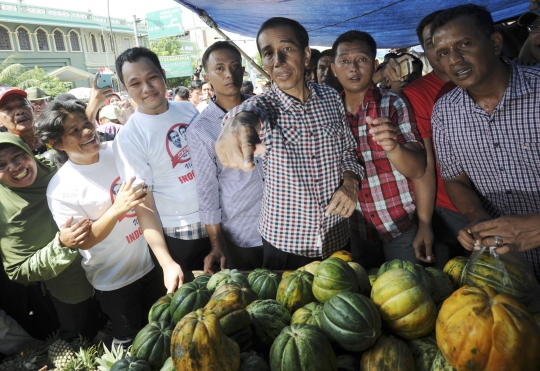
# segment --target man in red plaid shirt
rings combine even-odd
[[[332,68],[344,89],[342,93],[347,118],[358,142],[357,153],[361,163],[365,166],[366,172],[359,191],[358,226],[352,225],[353,234],[357,234],[352,246],[356,259],[369,266],[369,257],[374,253],[368,241],[372,241],[374,236],[369,236],[373,226],[381,238],[386,260],[401,259],[415,262],[419,260],[430,263],[434,261],[430,243],[424,242],[432,238],[431,228],[417,227],[412,219],[416,209],[410,179],[418,179],[424,174],[426,166],[426,157],[411,111],[404,99],[390,91],[378,88],[372,82],[375,67],[376,43],[368,33],[357,31],[348,31],[338,37],[332,48],[334,57]]]

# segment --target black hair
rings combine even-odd
[[[190,91],[195,90],[193,89],[198,89],[202,88],[202,81],[199,79],[195,80],[192,80],[191,83],[189,90]]]
[[[44,145],[51,142],[51,141],[58,142],[64,133],[64,122],[67,117],[75,113],[80,113],[86,118],[85,108],[77,103],[58,101],[51,101],[42,112],[35,124],[34,129],[34,133],[37,139]],[[64,164],[68,159],[68,155],[64,151],[56,150],[54,153],[54,161],[60,166]],[[99,141],[98,137],[95,139]]]
[[[484,35],[489,39],[495,31],[494,22],[490,12],[485,7],[474,4],[467,4],[446,9],[436,16],[434,20],[432,21],[430,30],[431,36],[439,28],[445,25],[451,21],[461,17],[467,16],[473,18],[471,24],[480,29]]]
[[[253,94],[254,89],[253,84],[252,82],[248,80],[244,80],[242,84],[241,91],[241,93],[246,94]]]
[[[227,41],[217,41],[206,49],[202,57],[202,65],[206,71],[207,69],[207,64],[211,53],[215,51],[220,50],[226,49],[229,50],[238,55],[238,56],[241,62],[242,59],[241,54],[237,48]]]
[[[171,130],[167,133],[168,140],[169,139],[171,141],[172,141],[171,136],[172,133],[179,133],[173,129]]]
[[[328,56],[332,57],[333,60],[334,54],[334,53],[332,49],[327,49],[323,51],[320,54],[319,59],[321,59],[323,57]]]
[[[367,44],[372,54],[373,58],[376,58],[377,52],[377,45],[374,39],[369,33],[361,31],[355,30],[351,30],[342,34],[337,38],[332,47],[332,56],[335,61],[337,54],[337,49],[339,44],[347,42],[363,41]]]
[[[188,88],[182,86],[175,89],[174,95],[186,100],[190,97],[189,96],[190,92]]]
[[[160,63],[158,56],[153,52],[149,49],[142,47],[135,47],[126,50],[121,54],[117,58],[115,63],[116,69],[117,74],[121,82],[125,85],[123,77],[122,67],[125,62],[133,63],[137,62],[140,58],[145,57],[149,59],[161,73],[163,69]]]
[[[413,61],[411,63],[416,65],[419,66],[419,71],[422,72],[423,68],[423,64],[422,60],[418,58],[418,57],[413,54],[409,53],[404,53],[401,55],[407,55],[412,57],[413,59]]]
[[[297,41],[299,46],[302,50],[309,46],[309,36],[306,29],[298,22],[294,20],[288,18],[282,17],[273,17],[264,22],[261,26],[256,36],[257,46],[259,53],[261,52],[260,47],[258,41],[260,34],[266,30],[271,28],[284,27],[288,27],[292,29],[295,34],[296,41]]]
[[[398,54],[393,52],[388,52],[390,53],[385,54],[383,58],[383,59],[385,62],[389,60],[390,59],[395,59],[399,57],[399,55]]]
[[[431,13],[426,16],[421,20],[416,29],[416,32],[419,42],[422,47],[424,47],[423,32],[425,27],[433,22],[433,20],[444,10],[438,10],[436,11]]]

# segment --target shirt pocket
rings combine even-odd
[[[333,123],[329,123],[331,124],[326,124],[323,129],[330,137],[339,138],[343,136],[343,132],[342,128],[339,124]]]
[[[297,143],[299,140],[301,132],[300,128],[297,127],[291,124],[286,124],[288,125],[284,125],[280,126],[280,128],[281,134],[284,139],[285,142],[290,143]]]

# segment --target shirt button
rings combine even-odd
[[[504,173],[505,169],[504,167],[500,167],[499,169],[502,173],[503,171]]]
[[[494,148],[498,148],[500,145],[500,143],[494,143]]]

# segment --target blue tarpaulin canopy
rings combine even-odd
[[[267,19],[276,16],[282,16],[297,20],[309,31],[310,45],[331,46],[334,40],[342,33],[352,29],[369,32],[375,39],[379,48],[406,47],[419,44],[415,31],[420,19],[434,11],[471,2],[463,0],[293,0],[174,0],[199,14],[204,11],[212,18],[220,29],[250,37],[255,37],[260,26]],[[491,11],[495,22],[507,20],[528,11],[527,0],[478,0],[473,3],[487,7]]]

